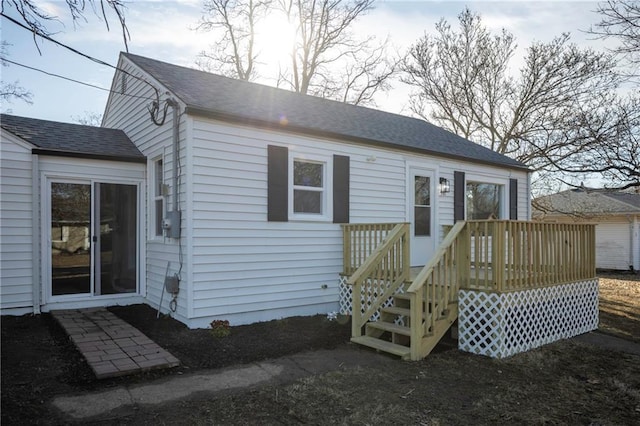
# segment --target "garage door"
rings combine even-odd
[[[628,270],[630,265],[630,226],[627,222],[620,224],[598,224],[596,227],[596,268],[607,269]]]

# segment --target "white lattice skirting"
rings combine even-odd
[[[538,289],[504,293],[487,293],[462,289],[459,293],[459,349],[465,351],[497,358],[503,358],[562,339],[571,337],[597,329],[598,325],[598,279]]]
[[[378,294],[382,294],[387,287],[387,282],[380,283],[376,280],[367,280],[363,287],[361,298],[361,313],[364,313],[371,305],[371,301],[376,299]],[[339,285],[339,313],[343,315],[352,315],[352,286],[346,284],[348,277],[340,276]],[[380,317],[380,312],[378,308],[370,318],[369,321],[377,321]],[[387,307],[393,304],[393,298],[389,298],[381,307]],[[404,289],[402,285],[395,293],[404,293]]]

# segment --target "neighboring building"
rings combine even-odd
[[[338,277],[343,268],[341,223],[411,222],[411,265],[424,265],[434,253],[446,227],[463,218],[530,219],[529,169],[523,164],[418,119],[350,105],[232,79],[125,53],[121,54],[104,115],[103,126],[117,131],[2,115],[1,226],[2,282],[0,288],[2,313],[21,313],[45,310],[143,302],[166,311],[172,297],[164,287],[178,284],[174,317],[191,327],[206,327],[214,319],[228,319],[233,325],[338,310]],[[152,123],[148,109],[154,99],[157,103],[161,124]]]
[[[538,198],[533,202],[534,208],[533,214],[534,219],[547,222],[573,223],[580,222],[596,223],[596,267],[600,269],[613,270],[640,271],[640,194],[635,193],[614,191],[603,189],[588,189],[582,188],[569,190]]]

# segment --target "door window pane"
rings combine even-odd
[[[64,183],[55,182],[51,183],[51,221],[52,237],[60,237],[56,240],[52,238],[51,245],[51,261],[52,295],[57,295],[87,293],[91,292],[91,245],[90,241],[91,219],[91,185],[87,184]]]
[[[430,207],[415,206],[414,208],[415,236],[430,236],[431,232],[430,233],[431,218],[430,211]]]
[[[430,177],[420,176],[415,176],[414,181],[414,235],[419,236],[431,236],[431,216],[430,193]]]
[[[415,205],[426,206],[430,206],[430,178],[422,176],[415,176]]]

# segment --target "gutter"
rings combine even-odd
[[[122,156],[114,155],[94,154],[70,151],[65,151],[53,150],[38,148],[33,148],[31,152],[35,155],[43,155],[63,157],[91,159],[113,161],[133,163],[146,164],[146,157],[142,156],[138,157]]]

